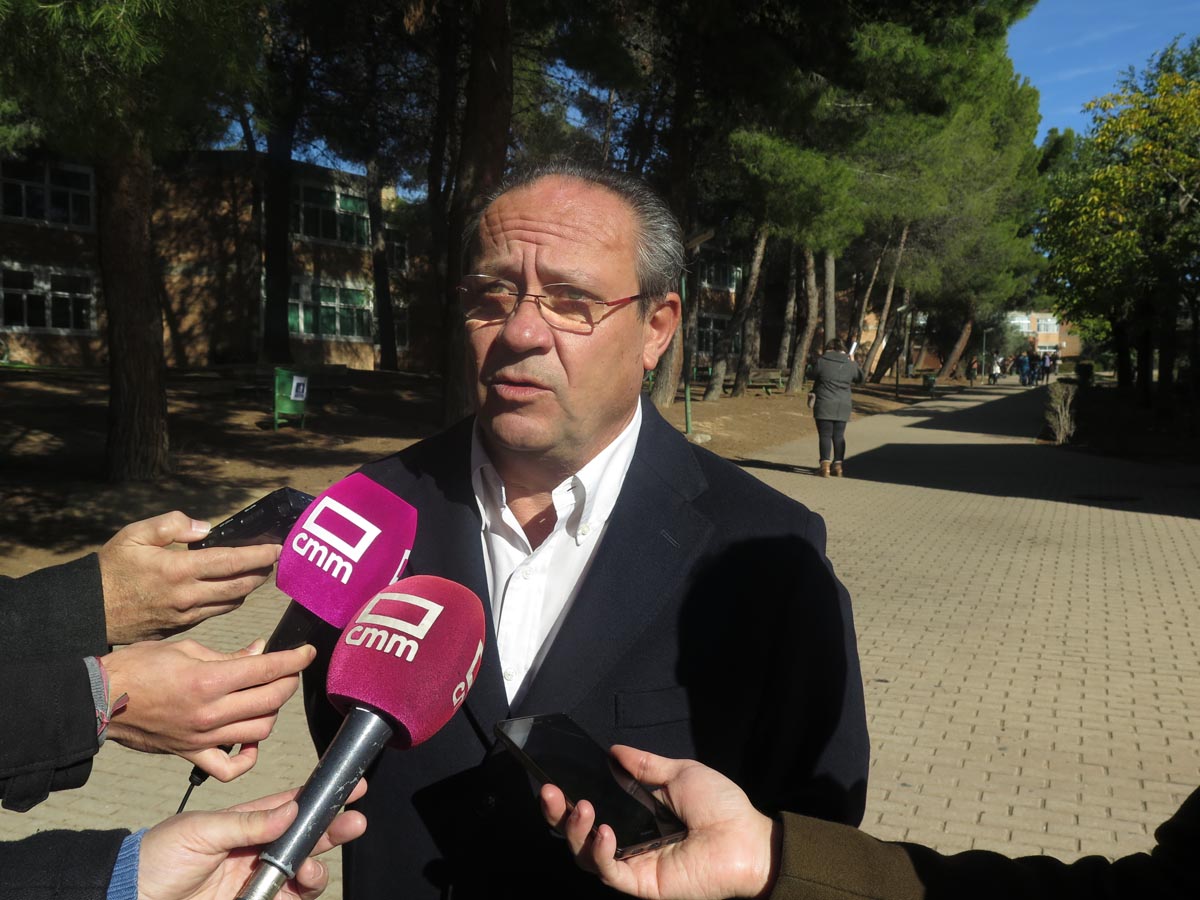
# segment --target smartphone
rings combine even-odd
[[[614,830],[617,842],[616,859],[625,858],[682,840],[687,832],[683,823],[645,787],[616,762],[606,750],[566,714],[552,714],[503,720],[495,725],[495,733],[503,744],[538,781],[555,785],[562,790],[571,809],[580,800],[588,800],[595,807],[597,824],[607,824]]]
[[[189,543],[189,549],[200,549],[217,546],[238,547],[269,543],[281,544],[294,524],[315,498],[311,495],[289,487],[284,487],[271,492],[217,525],[201,540]]]

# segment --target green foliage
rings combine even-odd
[[[246,0],[209,0],[203,3],[170,3],[163,0],[108,0],[104,2],[43,4],[34,0],[11,0],[0,19],[0,96],[31,114],[41,137],[61,154],[83,158],[103,156],[137,136],[154,152],[214,138],[217,126],[210,104],[218,100],[221,91],[248,72],[257,7]]]

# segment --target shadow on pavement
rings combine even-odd
[[[898,444],[894,442],[848,459],[847,472],[852,479],[1006,497],[1023,497],[1161,515],[1200,518],[1200,471],[1194,467],[1158,467],[1041,444]]]
[[[1022,388],[1015,384],[1010,386],[989,387],[985,385],[961,393],[939,397],[908,409],[895,411],[889,414],[900,419],[918,418],[927,420],[911,423],[908,427],[1031,439],[1036,438],[1043,428],[1043,411],[1047,398],[1046,387]]]

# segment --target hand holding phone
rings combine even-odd
[[[563,793],[570,808],[581,800],[588,800],[596,810],[596,823],[610,825],[617,838],[616,859],[622,859],[682,840],[688,832],[682,822],[644,786],[616,762],[607,751],[568,716],[562,713],[505,720],[496,724],[495,733],[503,744],[541,784],[555,784]]]

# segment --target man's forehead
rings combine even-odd
[[[604,187],[576,178],[560,176],[548,176],[509,191],[496,198],[483,213],[480,224],[479,244],[484,253],[500,249],[515,241],[541,244],[566,241],[571,243],[616,249],[626,246],[633,224],[633,211],[624,198]]]

